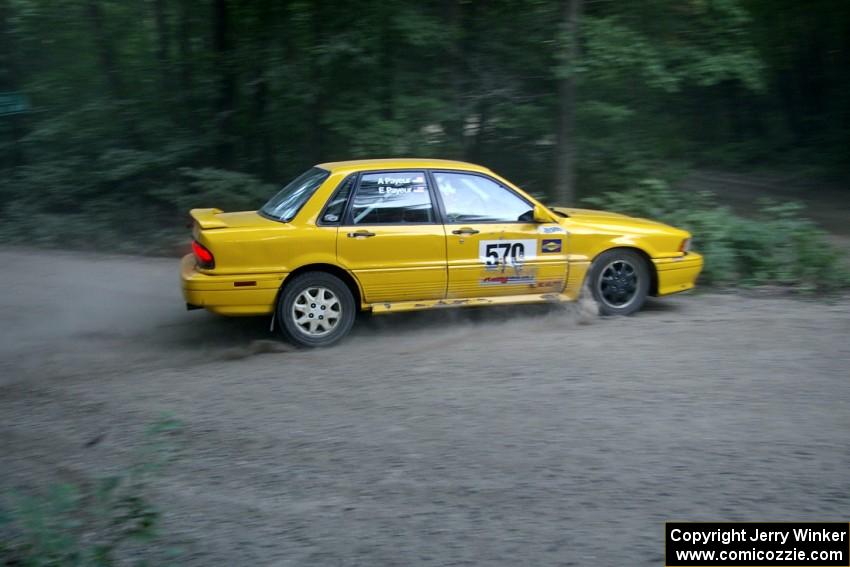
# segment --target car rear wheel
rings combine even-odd
[[[278,302],[276,315],[286,338],[297,345],[309,347],[323,347],[332,345],[348,334],[354,322],[355,316],[355,304],[353,296],[347,285],[334,275],[322,272],[309,272],[297,276],[284,287]]]
[[[599,305],[600,313],[604,315],[629,315],[641,309],[649,292],[650,282],[649,268],[644,258],[634,251],[623,249],[621,250],[611,250],[600,255],[592,264],[589,275],[589,284],[594,298]]]

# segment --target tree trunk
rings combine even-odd
[[[313,93],[309,111],[309,129],[310,151],[314,163],[322,162],[325,154],[323,125],[325,108],[323,77],[322,69],[315,63],[310,64],[308,59],[310,71],[310,83]],[[313,46],[321,46],[324,42],[324,35],[325,23],[322,19],[323,11],[323,2],[319,0],[314,0],[311,25]]]
[[[129,144],[136,147],[141,146],[135,122],[126,107],[125,91],[122,79],[119,72],[111,39],[106,28],[101,4],[99,0],[89,0],[87,6],[88,14],[93,28],[95,45],[100,66],[106,78],[108,91],[111,98],[117,107],[118,118],[123,125]]]
[[[17,58],[14,57],[15,51],[9,22],[12,17],[11,11],[12,7],[8,0],[0,0],[0,53],[2,57],[0,67],[0,92],[8,91],[13,92],[19,91],[20,83],[19,76],[20,68]],[[0,120],[9,121],[12,140],[12,146],[9,163],[5,163],[5,160],[0,160],[0,165],[20,166],[25,163],[24,151],[20,141],[24,134],[24,122],[25,118],[23,114],[14,114],[0,118]]]
[[[177,31],[176,36],[178,65],[177,71],[178,75],[174,80],[180,91],[176,99],[179,103],[179,110],[177,121],[181,126],[190,130],[197,137],[201,137],[201,125],[203,121],[198,119],[198,108],[203,107],[196,99],[194,90],[193,57],[193,52],[191,44],[193,28],[192,24],[193,0],[178,0]]]
[[[269,50],[273,32],[276,28],[274,19],[275,13],[272,8],[271,0],[258,0],[258,15],[259,37],[253,85],[253,120],[255,127],[256,141],[254,155],[259,157],[259,167],[262,177],[267,180],[273,180],[275,173],[275,164],[271,136],[271,126],[267,118],[269,99],[269,85],[268,72]],[[259,152],[255,151],[258,145]]]
[[[160,76],[160,82],[163,96],[170,96],[172,92],[170,76],[169,55],[169,35],[165,9],[165,0],[154,0],[153,4],[155,25],[157,38],[157,46],[156,53]]]
[[[387,122],[392,122],[395,117],[395,101],[396,53],[398,49],[393,28],[393,4],[389,2],[384,2],[381,8],[380,17],[380,46],[379,65],[382,78],[379,82],[379,93],[382,119]]]
[[[567,43],[563,48],[566,56],[564,63],[566,68],[561,70],[562,75],[558,82],[558,119],[555,164],[555,181],[552,195],[553,203],[560,205],[573,205],[576,199],[576,174],[575,170],[576,150],[575,132],[576,90],[576,68],[580,55],[580,49],[578,36],[582,5],[582,0],[562,0],[562,20]]]
[[[191,94],[193,81],[192,76],[191,29],[191,16],[192,6],[191,0],[180,0],[179,5],[178,40],[178,46],[180,62],[180,86],[184,103],[188,103],[186,107],[191,107]]]
[[[487,123],[490,118],[489,99],[485,96],[481,96],[478,101],[476,108],[478,120],[477,129],[474,134],[464,147],[464,159],[474,162],[478,162],[484,157],[486,152],[485,148],[487,139],[486,134]]]
[[[466,76],[465,63],[466,59],[467,37],[465,14],[464,6],[461,0],[446,0],[445,5],[448,26],[453,36],[448,48],[450,60],[451,101],[452,107],[446,123],[446,139],[453,155],[459,159],[465,159],[465,146],[464,125],[467,113]]]
[[[215,107],[216,141],[215,146],[215,156],[218,167],[225,169],[231,169],[234,165],[233,120],[236,91],[236,83],[231,58],[232,44],[227,0],[215,0],[213,6],[213,50],[219,75],[218,80],[218,91]]]
[[[115,61],[113,49],[105,27],[102,9],[99,0],[89,0],[88,5],[88,12],[94,31],[94,39],[100,65],[107,79],[107,83],[110,94],[116,101],[120,101],[123,97],[123,84]]]

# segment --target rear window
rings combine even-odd
[[[286,222],[292,220],[298,212],[330,174],[328,171],[314,167],[304,173],[289,183],[260,209],[260,213],[271,219]]]

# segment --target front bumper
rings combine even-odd
[[[287,274],[219,275],[204,273],[198,270],[193,255],[189,254],[181,259],[181,280],[183,296],[188,306],[201,307],[218,314],[235,316],[244,315],[261,315],[273,313],[278,290]]]
[[[658,278],[658,296],[681,292],[694,288],[698,276],[703,268],[704,262],[702,255],[690,251],[683,256],[671,258],[653,259]]]

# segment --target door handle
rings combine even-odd
[[[350,238],[361,238],[359,237],[365,238],[372,237],[376,236],[376,233],[371,232],[364,230],[359,230],[355,232],[350,232],[346,234]]]
[[[456,235],[472,235],[477,234],[481,231],[468,227],[464,227],[459,229],[453,230],[452,233]]]

